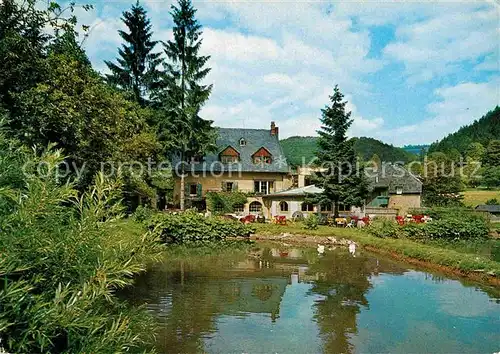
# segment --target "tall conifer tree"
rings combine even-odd
[[[212,121],[202,119],[199,114],[202,107],[208,99],[212,89],[212,85],[204,85],[202,81],[210,71],[206,64],[210,57],[198,54],[202,43],[201,34],[202,36],[201,26],[195,17],[196,12],[190,0],[179,0],[177,6],[173,5],[171,13],[174,22],[173,33],[173,39],[164,43],[164,49],[167,59],[164,65],[165,69],[160,85],[160,89],[156,93],[155,97],[165,115],[160,121],[160,137],[164,135],[170,137],[173,148],[181,163],[180,172],[181,177],[180,206],[183,210],[185,206],[184,163],[189,163],[192,158],[200,156],[212,149],[215,141],[215,130],[212,126]],[[175,134],[168,134],[169,131],[175,131]]]
[[[138,2],[132,6],[130,11],[123,12],[122,20],[128,28],[128,32],[120,30],[119,33],[125,43],[118,49],[119,55],[117,59],[117,64],[107,61],[105,63],[111,71],[107,76],[108,81],[113,84],[124,90],[132,92],[135,99],[139,103],[144,104],[147,96],[158,77],[158,72],[157,67],[161,62],[160,53],[153,53],[154,48],[158,42],[151,39],[153,34],[151,25],[145,9]]]
[[[319,197],[317,202],[322,204],[333,203],[335,217],[338,216],[338,204],[362,206],[368,194],[368,188],[367,183],[362,166],[358,164],[352,140],[347,139],[347,132],[352,123],[351,112],[346,112],[346,101],[343,101],[343,95],[336,84],[332,97],[330,95],[331,106],[326,106],[322,109],[321,128],[318,132],[319,136],[318,143],[319,149],[317,153],[318,161],[319,165],[323,167],[321,172],[318,172],[315,177],[315,184],[319,187],[325,190]]]

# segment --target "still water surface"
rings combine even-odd
[[[135,287],[131,288],[127,296],[135,304],[146,304],[158,322],[157,350],[161,353],[181,352],[248,353],[378,353],[382,352],[401,353],[492,353],[500,351],[500,301],[498,289],[483,287],[416,270],[402,264],[367,253],[358,252],[353,256],[345,249],[327,250],[320,256],[314,248],[299,248],[277,244],[257,246],[247,252],[220,252],[216,255],[187,256],[158,265],[137,279]]]

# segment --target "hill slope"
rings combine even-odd
[[[474,142],[478,142],[487,147],[491,140],[500,139],[500,108],[498,105],[494,110],[490,111],[484,116],[470,124],[461,128],[456,132],[449,135],[440,141],[431,145],[429,152],[434,152],[438,151],[445,152],[451,149],[457,149],[461,154],[465,153],[469,145]]]
[[[415,155],[408,152],[402,149],[382,142],[372,138],[360,137],[362,138],[355,138],[354,148],[355,148],[357,154],[365,160],[369,160],[375,153],[379,156],[382,161],[391,161],[389,162],[402,161],[406,162],[416,159]],[[295,136],[280,141],[288,162],[294,166],[301,165],[304,161],[306,164],[310,162],[314,159],[317,148],[317,137],[306,137]]]

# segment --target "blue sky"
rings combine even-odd
[[[500,102],[500,7],[496,2],[474,1],[452,2],[448,1],[396,2],[367,0],[342,2],[316,1],[206,1],[192,1],[198,10],[197,16],[204,28],[203,53],[211,56],[209,63],[212,70],[206,81],[214,84],[214,90],[202,113],[203,117],[214,120],[216,125],[226,127],[268,128],[273,119],[280,128],[281,137],[314,135],[320,124],[321,110],[327,102],[334,85],[338,84],[345,95],[354,119],[350,132],[351,136],[369,136],[397,145],[428,143],[437,140],[480,117]],[[87,12],[77,8],[80,23],[92,26],[85,47],[96,70],[107,71],[103,60],[114,60],[121,41],[116,30],[122,29],[121,12],[131,7],[132,1],[94,1],[94,10]],[[170,1],[154,0],[141,0],[152,20],[155,39],[167,41],[171,36]]]

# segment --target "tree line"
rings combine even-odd
[[[190,0],[180,0],[172,8],[170,14],[173,20],[173,38],[162,41],[153,40],[154,32],[146,10],[137,2],[121,16],[127,30],[118,32],[123,41],[115,61],[105,61],[111,73],[103,76],[94,69],[82,46],[84,39],[78,36],[74,2],[64,7],[52,1],[42,10],[34,0],[25,1],[5,0],[0,5],[0,61],[4,64],[0,75],[0,117],[7,136],[40,152],[53,145],[63,150],[69,178],[76,179],[80,191],[86,190],[92,183],[94,176],[104,167],[112,169],[111,162],[130,167],[119,171],[123,184],[123,196],[130,205],[148,201],[154,203],[158,190],[164,191],[172,186],[168,171],[155,170],[150,175],[133,165],[133,161],[164,160],[176,156],[179,161],[187,161],[214,146],[215,132],[212,122],[201,117],[200,110],[209,98],[213,86],[202,84],[210,70],[207,64],[210,57],[201,55],[202,30]],[[84,5],[84,10],[92,10],[92,5]]]

